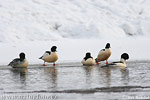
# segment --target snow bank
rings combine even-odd
[[[0,2],[0,42],[8,42],[29,41],[33,41],[37,40],[42,41],[54,40],[58,40],[62,38],[70,38],[68,39],[77,38],[95,38],[100,39],[108,37],[125,37],[129,35],[143,35],[148,36],[149,32],[148,28],[150,17],[150,11],[149,13],[150,5],[150,0],[20,0],[22,1],[14,0],[4,0]]]

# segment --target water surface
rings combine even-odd
[[[5,95],[6,96],[11,96],[18,95],[23,96],[32,95],[36,96],[40,95],[41,97],[46,95],[47,96],[56,96],[57,98],[54,97],[53,99],[67,100],[86,100],[84,99],[91,100],[115,100],[113,99],[122,100],[131,99],[129,98],[139,96],[147,98],[149,97],[150,100],[150,85],[149,87],[150,79],[150,62],[148,61],[134,61],[132,62],[128,62],[127,65],[128,66],[126,69],[116,68],[109,68],[105,67],[103,68],[99,65],[100,66],[94,65],[96,66],[83,66],[79,63],[74,63],[58,64],[55,68],[51,65],[44,67],[40,65],[31,65],[26,69],[20,68],[16,68],[16,69],[5,66],[0,66],[0,94],[1,92],[0,98]],[[5,98],[5,100],[8,100],[8,98]]]

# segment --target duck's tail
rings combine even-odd
[[[12,61],[6,66],[12,66],[13,65],[13,61]]]
[[[38,59],[42,59],[43,56],[42,56]]]

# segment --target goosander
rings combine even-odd
[[[91,58],[91,53],[87,52],[86,55],[81,62],[83,65],[87,65],[90,66],[94,65],[95,61],[95,58],[94,60],[92,56]]]
[[[111,66],[109,67],[117,67],[126,68],[126,60],[130,59],[129,58],[129,55],[127,53],[123,53],[121,56],[121,60],[117,62],[113,62],[109,64],[104,65],[107,67]]]
[[[111,56],[110,43],[107,43],[104,50],[103,48],[98,54],[97,58],[95,59],[97,64],[99,64],[100,61],[105,61],[106,59],[106,64],[108,64],[108,58]]]
[[[21,58],[17,58],[12,61],[8,64],[8,66],[12,66],[14,68],[24,68],[28,67],[28,62],[26,58],[25,59],[25,54],[23,52],[19,54],[19,57]]]
[[[51,51],[47,51],[42,55],[44,56],[42,56],[38,59],[42,59],[44,62],[43,67],[44,66],[46,66],[45,63],[45,62],[52,63],[53,63],[53,66],[57,65],[54,63],[58,60],[58,56],[56,52],[57,47],[56,46],[52,46]]]

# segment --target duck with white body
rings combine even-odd
[[[129,58],[129,55],[127,53],[123,53],[121,56],[121,60],[117,62],[113,62],[109,64],[104,65],[107,67],[117,67],[126,68],[127,67],[126,64],[126,60],[130,59]]]
[[[56,51],[57,47],[56,46],[52,46],[51,51],[47,51],[43,54],[44,55],[39,58],[40,60],[41,58],[44,62],[43,66],[47,66],[45,64],[45,62],[52,63],[53,63],[53,66],[57,65],[54,63],[58,60],[58,56]]]
[[[98,54],[97,59],[96,57],[96,62],[98,65],[100,61],[105,61],[106,59],[106,64],[108,64],[108,58],[111,56],[110,43],[107,43],[104,50],[103,48]]]
[[[21,58],[17,58],[12,61],[8,64],[8,66],[12,66],[14,68],[24,68],[28,67],[28,61],[25,57],[25,54],[23,52],[19,54],[19,57]]]
[[[86,55],[81,62],[83,65],[91,66],[95,64],[95,58],[94,60],[92,56],[91,58],[91,53],[87,52],[89,53],[86,53]]]

